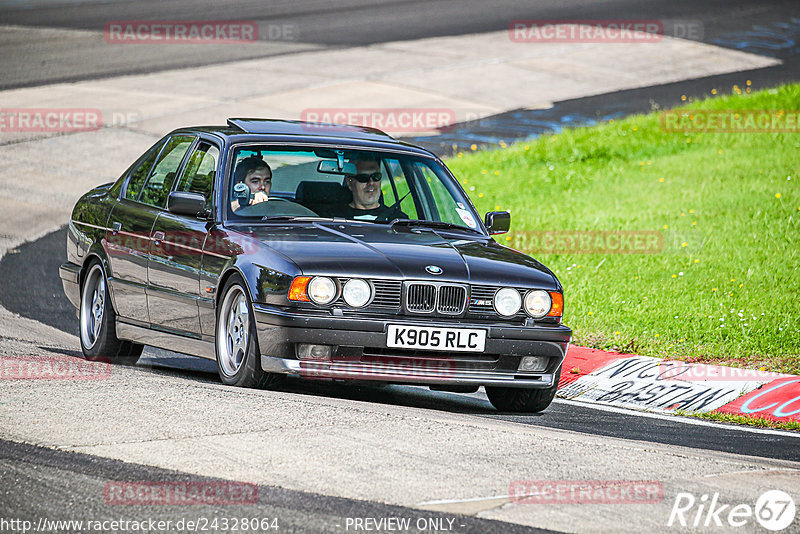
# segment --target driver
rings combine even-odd
[[[355,161],[356,174],[347,176],[344,183],[352,193],[353,200],[347,205],[339,209],[337,215],[348,219],[365,220],[408,218],[408,216],[397,207],[393,209],[383,204],[380,185],[382,178],[379,160],[371,158],[362,158]]]
[[[258,156],[249,156],[238,163],[234,172],[233,181],[231,208],[235,211],[249,205],[267,201],[271,187],[272,173],[268,164]]]

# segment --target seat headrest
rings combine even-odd
[[[307,204],[348,204],[352,199],[352,194],[347,187],[335,182],[301,181],[298,185],[296,192],[296,201]]]

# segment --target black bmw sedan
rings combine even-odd
[[[172,132],[153,145],[114,182],[90,190],[76,203],[69,225],[66,262],[59,269],[65,293],[79,313],[81,347],[86,358],[133,364],[146,344],[215,360],[224,384],[267,388],[288,375],[307,379],[425,385],[442,391],[473,392],[483,385],[492,404],[501,411],[538,412],[548,407],[554,396],[572,330],[561,324],[564,292],[555,274],[533,258],[494,242],[492,235],[509,231],[509,212],[488,212],[482,220],[456,179],[435,155],[370,128],[262,119],[229,119],[227,126],[183,128]]]

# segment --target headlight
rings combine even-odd
[[[545,316],[550,312],[552,301],[548,292],[541,290],[532,290],[527,293],[524,300],[525,308],[527,314],[534,318],[540,318]]]
[[[348,305],[352,307],[362,307],[366,305],[372,296],[372,290],[370,285],[365,281],[361,279],[351,279],[346,282],[343,288],[343,298]]]
[[[522,302],[522,298],[517,290],[512,288],[501,288],[495,295],[493,302],[494,307],[498,314],[505,316],[513,316],[520,310]]]
[[[313,277],[309,283],[307,289],[308,295],[312,302],[319,304],[328,304],[334,300],[336,296],[337,290],[336,284],[330,278],[324,277]]]

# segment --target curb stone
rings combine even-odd
[[[570,346],[564,362],[557,397],[642,410],[673,413],[677,410],[702,413],[713,411],[736,415],[765,418],[778,422],[800,422],[800,376],[721,366],[683,362]]]

